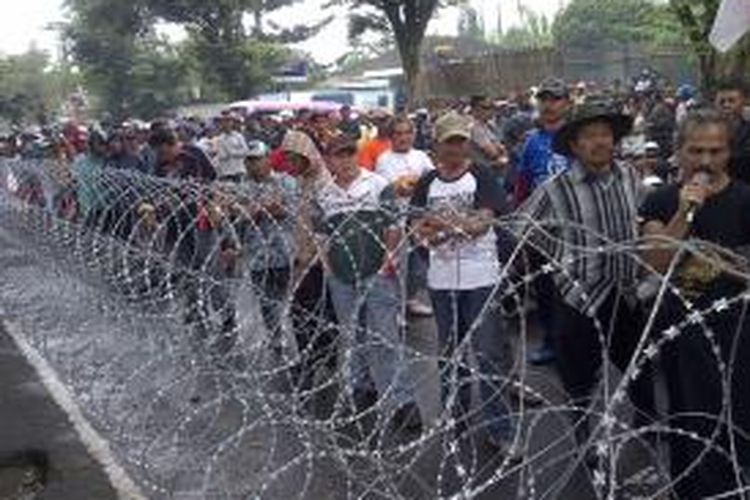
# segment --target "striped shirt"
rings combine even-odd
[[[549,259],[556,284],[567,304],[592,314],[615,288],[627,289],[636,286],[637,268],[635,253],[612,247],[618,244],[633,244],[638,237],[637,209],[640,201],[640,183],[634,170],[625,164],[615,163],[608,173],[599,175],[589,171],[576,160],[569,170],[558,174],[537,188],[520,210],[531,219],[526,227],[531,227],[530,242]]]

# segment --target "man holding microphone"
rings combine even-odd
[[[703,498],[738,492],[725,498],[740,498],[739,489],[750,479],[747,475],[750,462],[750,399],[746,396],[750,381],[750,325],[743,296],[747,291],[747,257],[750,246],[750,187],[731,178],[729,174],[732,138],[732,125],[716,110],[700,110],[690,113],[682,124],[676,140],[683,184],[663,187],[647,197],[640,211],[643,232],[646,237],[645,262],[658,277],[665,292],[653,305],[655,316],[652,343],[661,355],[669,397],[669,434],[672,475],[677,496],[684,499]]]

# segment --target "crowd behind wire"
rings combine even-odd
[[[254,115],[228,110],[208,120],[191,117],[141,122],[83,124],[70,122],[60,128],[20,132],[0,140],[0,155],[11,160],[42,160],[43,171],[16,169],[6,188],[52,216],[160,255],[179,271],[171,282],[185,298],[185,323],[211,351],[223,355],[235,349],[239,326],[231,282],[245,279],[255,288],[273,357],[286,360],[285,330],[295,339],[296,355],[287,373],[295,395],[308,394],[323,377],[343,371],[353,407],[363,414],[375,406],[388,418],[381,430],[413,438],[423,432],[423,420],[415,396],[415,380],[402,368],[404,335],[416,318],[435,318],[440,359],[441,397],[458,439],[470,432],[470,422],[480,420],[485,443],[514,461],[523,459],[513,407],[520,399],[533,406],[547,401],[513,384],[511,334],[521,315],[530,319],[542,335],[527,361],[534,365],[554,364],[570,397],[575,437],[590,468],[604,467],[594,448],[584,446],[599,431],[590,424],[592,392],[600,379],[603,356],[624,372],[639,367],[627,391],[637,410],[632,425],[653,446],[668,444],[676,497],[699,498],[742,488],[748,481],[747,335],[746,318],[736,300],[747,286],[706,255],[675,255],[674,249],[632,251],[621,260],[616,243],[631,244],[641,237],[701,240],[740,253],[750,242],[750,123],[744,118],[746,91],[743,81],[724,81],[713,96],[702,96],[688,84],[673,89],[646,72],[627,88],[548,80],[508,100],[485,95],[441,101],[410,114],[374,110],[304,111]],[[668,397],[667,413],[660,415],[654,403],[654,371],[665,377]],[[479,384],[479,416],[472,412],[471,383]],[[144,275],[165,273],[156,263],[140,262]],[[642,256],[649,269],[631,272],[633,254]],[[653,310],[652,331],[641,341],[647,317]],[[685,432],[656,432],[656,422]],[[505,228],[498,220],[516,215],[516,224]],[[658,350],[658,356],[642,355],[647,346]],[[712,191],[724,172],[729,180]],[[697,310],[706,317],[688,321]],[[724,398],[726,386],[736,391]]]

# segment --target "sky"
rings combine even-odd
[[[63,20],[62,0],[25,0],[18,2],[4,0],[3,14],[0,18],[0,53],[13,54],[24,52],[33,44],[56,55],[58,44],[57,33],[46,28],[51,24]],[[347,51],[345,12],[339,12],[333,22],[320,34],[300,45],[302,49],[312,54],[317,61],[325,64],[333,61]],[[488,23],[491,27],[497,17],[497,9],[502,8],[503,23],[507,27],[518,23],[517,5],[519,0],[471,0],[473,5],[484,12]],[[289,19],[315,21],[326,15],[320,11],[320,5],[325,0],[305,0],[305,1],[277,12],[272,19],[282,23]],[[458,13],[453,9],[445,9],[431,23],[429,29],[430,33],[455,34]],[[552,16],[561,5],[561,0],[520,0],[520,2],[535,11]],[[174,29],[167,32],[175,33]]]

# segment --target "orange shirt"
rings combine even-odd
[[[364,143],[360,149],[358,156],[358,160],[359,166],[370,171],[374,171],[377,161],[381,154],[391,149],[391,141],[388,139],[384,139],[374,138]]]

